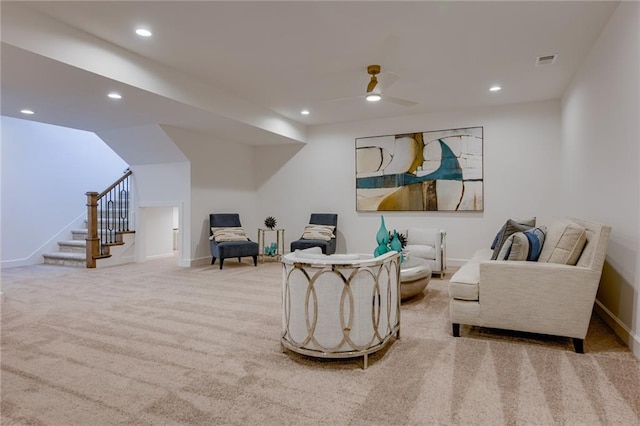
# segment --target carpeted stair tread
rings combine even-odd
[[[64,252],[56,252],[54,253],[47,253],[43,254],[43,257],[48,258],[61,258],[75,260],[86,260],[86,255],[82,253]]]

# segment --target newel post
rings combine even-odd
[[[86,192],[87,200],[87,224],[86,253],[86,268],[96,268],[96,258],[100,253],[100,241],[98,237],[98,221],[97,217],[98,197],[98,192]]]

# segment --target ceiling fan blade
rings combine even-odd
[[[394,103],[405,107],[412,107],[419,104],[416,102],[404,99],[392,97],[389,97],[383,96],[383,101],[388,102]]]
[[[338,97],[323,99],[322,102],[332,102],[339,101],[352,100],[357,99],[364,98],[364,95],[353,95],[355,96]]]
[[[393,72],[385,72],[382,79],[381,84],[381,89],[384,90],[388,89],[391,86],[399,80],[400,76],[397,74]]]

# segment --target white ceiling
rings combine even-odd
[[[305,125],[313,125],[443,110],[560,98],[618,3],[610,1],[500,2],[330,2],[212,1],[64,2],[21,2],[20,6],[38,12],[175,71],[189,79],[200,82]],[[166,124],[212,132],[225,126],[237,131],[238,124],[214,112],[194,108],[140,88],[126,86],[127,94],[117,108],[103,94],[115,85],[109,79],[6,43],[3,35],[1,73],[3,115],[26,118],[17,111],[30,105],[39,112],[32,119],[93,131],[145,124]],[[411,108],[390,102],[367,103],[362,97],[369,79],[365,68],[370,64],[381,64],[383,73],[379,79],[384,87],[386,71],[400,77],[382,95],[417,102]],[[537,55],[559,54],[556,64],[543,67],[534,66]],[[147,25],[155,35],[145,40],[132,33],[135,26]],[[492,84],[500,84],[504,90],[494,93],[487,91]],[[2,21],[19,18],[2,10]],[[302,108],[310,109],[310,116],[299,115]]]

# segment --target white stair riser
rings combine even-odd
[[[72,239],[75,240],[86,240],[88,235],[86,230],[72,230]]]

